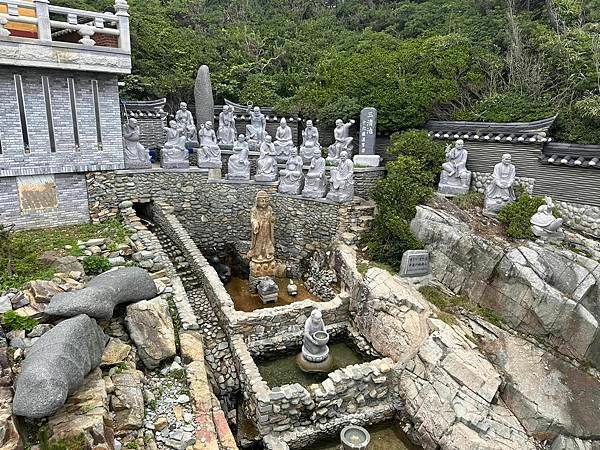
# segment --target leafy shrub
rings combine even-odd
[[[531,196],[524,192],[518,198],[516,202],[507,205],[502,208],[498,215],[498,220],[506,226],[508,236],[517,239],[534,239],[535,237],[531,231],[530,218],[536,213],[538,208],[546,202],[542,197]]]
[[[38,321],[32,318],[28,317],[24,317],[19,315],[13,311],[9,311],[4,313],[2,317],[2,323],[6,329],[10,331],[21,330],[28,332],[32,331],[38,324]]]
[[[110,269],[111,265],[107,257],[96,255],[91,255],[93,256],[88,256],[83,259],[83,264],[84,270],[87,275],[98,275]]]

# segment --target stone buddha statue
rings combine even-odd
[[[304,372],[328,372],[333,366],[333,359],[330,355],[328,346],[329,338],[320,310],[314,309],[311,313],[310,317],[306,320],[304,328],[302,352],[297,358],[298,365]]]
[[[247,134],[247,138],[249,145],[251,149],[258,149],[260,144],[265,140],[266,132],[266,118],[257,105],[253,110],[250,115],[250,123],[246,127]]]
[[[275,156],[278,161],[285,162],[289,156],[292,148],[294,147],[293,141],[292,132],[291,128],[287,124],[286,118],[282,118],[279,126],[276,132],[275,139],[276,139],[274,144],[276,152],[274,156]]]
[[[351,120],[347,123],[345,123],[339,118],[336,122],[336,126],[334,130],[334,134],[335,142],[328,149],[327,162],[335,165],[339,164],[341,152],[345,151],[350,157],[352,154],[353,144],[353,138],[349,136],[351,127],[355,124],[355,120]]]
[[[185,148],[186,141],[186,137],[182,128],[178,126],[177,122],[174,120],[169,121],[169,127],[162,127],[166,132],[167,138],[167,142],[165,143],[161,152],[161,167],[167,169],[185,169],[189,168],[189,151]]]
[[[565,236],[562,228],[563,222],[563,218],[556,218],[553,214],[554,205],[551,197],[545,196],[545,204],[540,206],[537,211],[530,220],[532,233],[543,241],[562,241]]]
[[[251,262],[260,264],[273,262],[275,249],[274,244],[274,227],[275,221],[273,211],[269,203],[269,196],[267,192],[263,191],[259,191],[256,196],[254,205],[251,211],[250,217],[251,233],[251,247],[247,255]]]
[[[186,143],[197,144],[197,136],[196,138],[197,131],[193,117],[191,111],[189,111],[187,107],[187,103],[181,101],[180,105],[180,109],[176,112],[175,119],[177,123],[178,127],[182,129],[186,138]]]
[[[330,182],[330,190],[327,195],[327,199],[338,203],[351,202],[354,197],[354,182],[353,178],[354,170],[354,164],[348,157],[348,153],[342,151],[340,155],[340,160],[338,166],[335,168],[331,169]]]
[[[307,120],[305,128],[302,133],[303,140],[302,144],[300,148],[300,155],[305,163],[309,163],[312,159],[316,148],[321,149],[321,146],[319,142],[319,133],[318,129],[314,126],[312,120]]]
[[[484,214],[495,216],[506,204],[516,201],[516,196],[514,190],[514,185],[516,177],[516,171],[515,167],[511,162],[511,154],[504,154],[500,163],[496,164],[491,180],[486,188],[485,195]]]
[[[302,192],[303,176],[303,160],[297,153],[296,149],[293,148],[286,163],[286,168],[280,171],[280,182],[278,190],[279,193],[293,195],[298,195]]]
[[[140,142],[141,133],[140,126],[135,118],[129,118],[127,122],[123,127],[123,144],[124,148],[125,164],[128,169],[134,169],[151,168],[152,166],[149,154]]]
[[[240,134],[236,143],[235,143],[233,148],[234,154],[229,157],[228,164],[228,170],[227,179],[231,180],[246,181],[250,181],[250,162],[248,158],[249,150],[244,134]]]
[[[277,163],[273,155],[275,151],[271,136],[267,135],[264,142],[260,145],[260,156],[257,162],[257,171],[255,177],[255,181],[264,182],[273,182],[277,180],[278,174],[278,170]]]
[[[225,105],[222,112],[219,115],[218,142],[225,145],[233,145],[235,141],[236,134],[236,130],[234,114],[233,109],[229,105]]]
[[[305,185],[302,194],[303,197],[312,198],[322,198],[325,196],[327,188],[326,169],[326,162],[321,153],[321,149],[315,149],[314,152],[309,169],[305,176]]]
[[[466,166],[468,158],[468,153],[464,146],[464,140],[458,139],[454,146],[448,145],[445,150],[446,160],[442,165],[442,171],[438,188],[438,192],[446,196],[452,196],[464,194],[468,192],[470,188],[471,178],[471,172],[467,170]]]
[[[217,143],[217,139],[212,122],[208,121],[199,130],[200,146],[198,152],[198,167],[203,168],[221,168],[222,164],[221,157],[221,151]]]

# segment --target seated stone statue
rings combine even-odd
[[[261,112],[260,108],[256,105],[250,115],[250,124],[246,126],[247,135],[247,139],[250,149],[254,150],[258,149],[261,143],[264,142],[266,135],[266,120],[265,116]]]
[[[234,153],[228,160],[228,172],[227,179],[231,180],[250,181],[250,162],[248,158],[249,148],[244,135],[240,134],[237,141],[234,145],[233,149]]]
[[[495,166],[492,179],[486,188],[484,210],[484,214],[495,216],[506,204],[516,201],[516,196],[514,190],[514,186],[516,175],[516,171],[515,167],[511,162],[511,154],[504,154],[500,163]]]
[[[169,127],[163,127],[167,135],[167,140],[161,152],[161,167],[167,169],[185,169],[189,168],[189,151],[185,148],[186,138],[183,129],[180,128],[175,120],[171,120],[169,123]]]
[[[331,170],[330,183],[330,190],[327,195],[327,199],[339,203],[352,201],[354,197],[354,179],[353,181],[354,166],[353,162],[348,158],[348,154],[344,151],[341,151],[339,165]]]
[[[303,176],[302,167],[303,169],[303,162],[301,157],[297,153],[296,149],[294,147],[286,163],[286,168],[280,171],[280,182],[278,192],[291,195],[298,195],[302,192]]]
[[[349,136],[350,132],[350,128],[354,125],[355,121],[353,120],[345,124],[342,120],[338,119],[336,122],[336,127],[334,130],[334,134],[335,142],[328,149],[327,162],[336,166],[340,161],[341,157],[340,158],[341,152],[345,151],[350,157],[352,154],[353,144],[353,138]]]
[[[315,308],[311,313],[310,317],[305,322],[303,338],[303,344],[301,353],[297,358],[297,362],[300,369],[306,372],[327,372],[332,369],[334,362],[330,355],[328,344],[329,340],[329,335],[326,330],[321,311]]]
[[[278,161],[285,162],[289,156],[292,148],[294,147],[291,128],[287,124],[286,118],[282,118],[279,126],[276,132],[274,145],[275,147],[275,157]]]
[[[208,121],[201,127],[199,132],[200,144],[198,152],[198,167],[203,168],[221,168],[222,164],[221,157],[221,151],[217,143],[217,138],[213,128],[212,122]]]
[[[222,111],[219,116],[218,141],[220,144],[229,145],[233,145],[235,141],[236,134],[236,130],[234,114],[233,109],[229,105],[225,105]]]
[[[214,268],[223,284],[227,284],[231,279],[231,269],[226,265],[221,262],[219,257],[216,256],[210,259],[210,265]]]
[[[440,177],[440,182],[438,188],[438,192],[446,196],[452,196],[464,194],[468,192],[470,188],[471,178],[471,172],[467,170],[466,166],[468,157],[468,153],[464,146],[464,140],[457,140],[454,146],[448,145],[445,150],[446,158],[446,162],[442,164],[443,170]]]
[[[128,122],[123,127],[123,139],[125,162],[126,168],[131,169],[151,168],[152,166],[149,154],[140,142],[141,131],[137,121],[135,118],[129,118]]]
[[[278,170],[277,163],[273,155],[275,151],[271,136],[267,135],[264,142],[260,145],[260,156],[257,162],[257,171],[255,177],[255,181],[264,182],[273,182],[277,180],[278,174]]]
[[[184,102],[180,102],[180,109],[176,112],[175,119],[177,123],[178,127],[182,129],[184,134],[186,137],[186,144],[191,144],[196,147],[198,143],[197,138],[197,131],[193,117],[191,112],[187,108],[187,104]]]
[[[303,197],[312,198],[322,198],[325,196],[327,188],[326,169],[326,160],[322,157],[320,149],[315,149],[312,161],[311,162],[310,167],[305,177],[305,186],[302,193]]]
[[[321,149],[321,146],[319,142],[319,132],[317,128],[313,126],[313,122],[309,119],[306,123],[306,127],[302,133],[303,140],[302,144],[300,148],[300,155],[302,158],[304,163],[309,163],[312,159],[316,148]]]
[[[553,215],[554,204],[550,196],[545,197],[546,204],[540,206],[537,211],[530,220],[532,233],[543,241],[549,240],[552,241],[559,241],[563,240],[565,236],[562,229],[563,219],[557,218]]]

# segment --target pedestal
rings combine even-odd
[[[374,167],[378,167],[381,161],[381,157],[378,155],[355,155],[353,159],[354,164],[359,166]]]
[[[275,260],[263,262],[250,261],[249,289],[253,293],[258,293],[258,284],[266,278],[270,278],[275,277],[277,270],[277,266]]]
[[[471,181],[472,174],[470,171],[466,172],[465,178],[464,180],[460,178],[456,177],[449,177],[446,171],[442,171],[440,178],[440,182],[438,186],[438,193],[446,197],[452,197],[465,194],[469,192]]]
[[[297,355],[296,362],[299,368],[303,371],[307,373],[327,373],[331,372],[334,366],[334,359],[329,354],[325,360],[318,362],[314,362],[306,360],[301,353]]]

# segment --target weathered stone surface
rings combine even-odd
[[[48,424],[51,442],[63,439],[76,438],[83,435],[87,448],[101,450],[114,450],[114,440],[113,425],[108,408],[108,397],[100,369],[94,369],[86,378],[83,385],[70,395],[65,405],[56,412],[49,420]]]
[[[564,436],[561,435],[554,440],[552,444],[551,450],[600,450],[600,440],[588,441],[582,440],[577,438]]]
[[[162,361],[175,355],[176,351],[174,329],[167,301],[158,297],[149,301],[142,301],[128,306],[127,311],[126,322],[130,335],[138,350],[140,357],[145,365],[150,369],[158,367]]]
[[[39,418],[51,415],[55,412],[65,403],[67,396],[78,388],[83,382],[85,377],[91,370],[99,365],[107,338],[94,320],[85,315],[81,315],[62,322],[38,339],[28,351],[22,366],[21,372],[16,382],[16,390],[13,407],[14,414],[32,418]]]
[[[128,369],[121,372],[117,373],[111,377],[114,385],[114,392],[111,398],[111,408],[115,413],[115,432],[118,434],[131,430],[135,430],[143,426],[144,412],[144,402],[142,390],[141,376],[140,372],[134,369]]]
[[[0,448],[8,450],[22,450],[23,448],[22,441],[15,424],[14,418],[12,415],[12,406],[13,392],[11,387],[5,386],[0,387]]]
[[[125,343],[119,339],[114,338],[110,338],[102,356],[101,365],[105,366],[109,366],[118,364],[124,361],[129,354],[131,350],[131,346]]]
[[[119,304],[139,301],[152,298],[157,295],[156,287],[148,272],[139,268],[123,268],[109,271],[98,276],[91,280],[83,290],[60,294],[53,297],[45,312],[51,315],[70,317],[80,314],[85,314],[95,318],[108,320],[112,318],[114,307]]]

